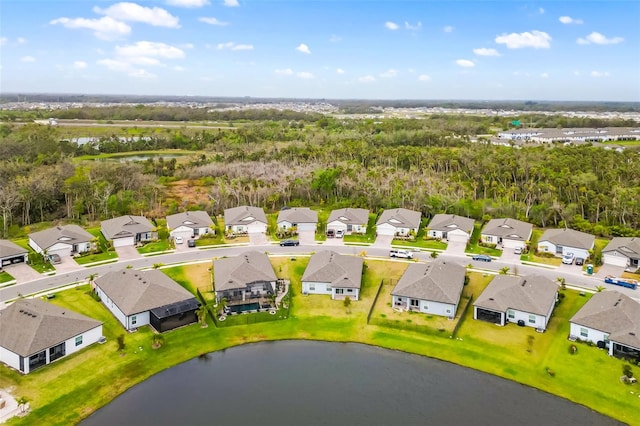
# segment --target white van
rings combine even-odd
[[[408,250],[402,250],[392,249],[389,254],[390,257],[395,258],[403,258],[412,259],[413,257],[413,253]]]

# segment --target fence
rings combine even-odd
[[[451,337],[455,338],[459,328],[464,320],[466,314],[468,309],[472,304],[473,299],[473,295],[470,295],[465,306],[463,308],[460,313],[460,316],[452,332]]]
[[[371,305],[368,313],[366,322],[369,324],[370,320],[372,314],[378,299],[381,290],[384,282],[384,278],[380,283],[376,292],[376,294]]]

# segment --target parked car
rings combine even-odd
[[[487,262],[491,262],[492,258],[488,255],[484,254],[476,254],[472,256],[473,261],[474,260]]]
[[[518,254],[516,255],[522,254],[523,250],[523,248],[521,247],[516,247],[514,250],[514,254]]]
[[[60,255],[53,253],[55,254],[52,254],[48,255],[49,262],[52,264],[60,264],[62,261]]]
[[[287,239],[289,240],[284,240],[280,242],[280,246],[297,246],[299,245],[299,241],[297,240],[293,240]]]
[[[583,258],[576,258],[575,260],[575,264],[579,266],[585,265],[584,264],[585,259]]]
[[[403,258],[412,259],[413,255],[410,251],[406,250],[400,250],[392,249],[389,254],[390,257],[395,258]]]
[[[337,230],[335,236],[337,238],[342,238],[344,235],[344,231],[342,230]]]
[[[565,264],[573,264],[574,260],[574,254],[572,253],[566,253],[562,258],[562,263]]]
[[[176,236],[174,239],[175,244],[182,244],[183,242],[183,237],[181,236]]]
[[[190,239],[186,241],[188,242],[187,243],[188,247],[196,247],[196,243],[195,239]]]
[[[334,238],[335,236],[335,231],[332,229],[328,229],[330,230],[327,230],[326,234],[327,238]]]

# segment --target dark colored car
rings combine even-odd
[[[196,243],[195,239],[189,239],[187,242],[188,247],[196,247]]]
[[[335,231],[333,229],[329,229],[326,234],[327,238],[334,238],[335,236]]]
[[[575,261],[575,265],[582,266],[584,263],[584,259],[582,258],[576,258]]]
[[[50,263],[55,264],[59,264],[62,262],[61,257],[57,254],[50,254],[48,256]]]
[[[297,240],[284,240],[280,242],[280,246],[297,246],[299,245],[299,241]]]
[[[475,260],[489,262],[491,262],[492,258],[489,256],[485,254],[477,254],[472,256],[472,259]]]

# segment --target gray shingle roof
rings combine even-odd
[[[140,271],[129,269],[110,272],[96,279],[95,283],[116,305],[126,316],[131,315],[174,303],[189,300],[195,296],[159,270]]]
[[[4,240],[0,239],[0,258],[8,257],[27,253],[29,251],[8,240]]]
[[[460,229],[471,235],[474,228],[474,221],[473,219],[451,214],[436,214],[428,224],[427,228],[431,230],[442,231],[448,232],[456,229]]]
[[[185,226],[193,229],[198,228],[202,228],[212,226],[213,222],[210,216],[204,211],[188,211],[167,216],[167,225],[170,230],[176,229],[181,226]]]
[[[227,258],[213,260],[214,278],[214,287],[217,292],[227,290],[234,289],[245,288],[247,284],[259,281],[264,281],[273,282],[277,280],[275,273],[267,255],[256,251],[248,251],[238,256]]]
[[[292,223],[318,223],[318,212],[305,207],[298,207],[296,208],[290,208],[280,211],[278,215],[277,222],[278,223],[285,221]]]
[[[430,263],[413,263],[409,265],[393,290],[391,295],[452,304],[458,304],[464,284],[466,271],[463,266],[453,263],[438,260]]]
[[[5,348],[24,357],[27,357],[95,328],[103,323],[72,311],[45,302],[39,299],[20,299],[0,312],[0,346]]]
[[[394,209],[384,210],[377,222],[377,226],[387,223],[395,227],[412,228],[417,228],[420,226],[421,216],[421,212],[400,208]]]
[[[495,236],[512,240],[527,241],[530,237],[532,233],[533,225],[529,223],[509,218],[502,219],[491,219],[483,228],[481,234]]]
[[[240,206],[224,210],[224,216],[225,226],[244,225],[252,222],[255,220],[263,223],[268,224],[267,219],[263,209],[259,207],[249,206]],[[253,220],[245,220],[249,218],[255,219]]]
[[[333,210],[330,214],[327,223],[335,221],[339,221],[346,224],[359,225],[367,225],[369,218],[369,210],[360,208],[346,208],[342,209]]]
[[[555,283],[545,277],[534,275],[520,277],[504,275],[497,275],[493,279],[476,300],[474,306],[489,309],[494,311],[505,312],[510,309],[546,316],[550,309],[555,304],[558,287]]]
[[[302,277],[302,281],[321,282],[331,283],[331,287],[338,288],[360,288],[363,268],[363,260],[361,257],[342,255],[332,251],[321,251],[312,256]]]
[[[621,293],[616,291],[604,291],[606,292],[595,293],[589,301],[571,318],[570,322],[583,326],[598,330],[609,334],[609,339],[627,345],[640,349],[640,303]]]
[[[134,236],[141,233],[151,232],[156,228],[149,220],[142,216],[126,215],[107,220],[101,222],[101,227],[106,239],[111,240],[115,238],[124,238]]]
[[[51,247],[57,243],[62,243],[70,245],[89,242],[94,238],[94,236],[79,226],[71,224],[58,226],[41,231],[29,234],[29,238],[35,242],[41,249],[45,250]]]
[[[595,236],[590,234],[570,229],[547,229],[539,239],[539,243],[544,241],[548,241],[556,245],[567,247],[579,248],[581,249],[590,250],[593,248],[595,240]]]
[[[604,253],[615,251],[628,257],[636,258],[640,257],[640,238],[636,237],[616,237],[612,239],[602,251]]]

